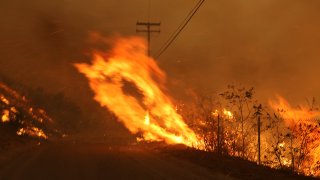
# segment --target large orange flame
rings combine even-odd
[[[269,101],[269,105],[276,111],[280,112],[287,125],[291,126],[296,124],[300,122],[298,121],[312,121],[313,123],[318,120],[319,120],[320,116],[320,112],[312,110],[310,107],[300,106],[295,108],[290,105],[283,97],[279,96],[278,97],[278,101]]]
[[[92,64],[75,64],[76,68],[87,77],[90,83],[90,87],[94,91],[95,95],[94,99],[102,106],[107,108],[115,114],[122,123],[134,134],[141,133],[144,140],[151,141],[164,141],[167,143],[180,143],[192,147],[201,148],[203,143],[188,126],[176,111],[170,98],[165,94],[163,89],[166,76],[164,72],[160,69],[155,61],[146,55],[146,50],[145,41],[140,38],[133,37],[124,39],[126,38],[116,40],[112,49],[107,55],[100,53],[94,53]],[[143,97],[140,99],[124,91],[125,81],[133,84]]]
[[[298,167],[300,171],[307,175],[311,175],[320,176],[320,170],[319,166],[320,162],[320,128],[319,126],[320,122],[319,118],[320,114],[319,110],[315,110],[309,107],[304,106],[300,106],[295,108],[290,105],[285,99],[279,96],[277,101],[269,101],[270,106],[281,115],[286,124],[290,129],[298,142],[298,145],[293,145],[298,149],[305,145],[308,148],[309,152],[308,154],[301,156],[307,160],[304,165],[303,163]],[[301,154],[301,150],[294,153]]]

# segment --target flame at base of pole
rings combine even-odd
[[[92,64],[75,64],[76,68],[88,78],[91,88],[95,94],[94,98],[102,106],[107,108],[115,114],[122,123],[126,126],[128,130],[134,134],[141,133],[144,140],[151,141],[164,141],[170,144],[177,143],[186,145],[192,147],[203,148],[203,144],[202,140],[198,138],[192,129],[190,129],[181,116],[176,111],[171,100],[164,92],[165,73],[160,69],[155,61],[146,55],[146,49],[144,39],[135,38],[119,39],[116,41],[112,50],[107,55],[102,53],[94,53]],[[134,84],[143,96],[141,103],[137,98],[125,93],[123,89],[124,81]]]

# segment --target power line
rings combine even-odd
[[[170,37],[167,42],[163,45],[158,54],[156,57],[156,59],[160,57],[168,48],[172,43],[178,36],[190,21],[204,2],[206,0],[200,0],[195,6],[189,13],[182,23],[180,25],[174,32]]]
[[[178,36],[186,26],[191,20],[196,13],[205,1],[206,0],[199,0],[198,2],[193,9],[189,12],[187,16],[184,20],[174,32],[166,42],[160,49],[158,55],[156,57],[157,60],[168,48],[172,43]]]
[[[151,2],[150,1],[152,0],[148,0],[148,21],[150,21],[150,8],[151,10],[150,6],[151,8]]]
[[[200,4],[201,2],[201,0],[199,1],[198,2],[188,14],[186,17],[181,23],[176,30],[172,33],[167,42],[163,45],[161,49],[165,47],[165,46],[178,32],[184,25],[192,15],[193,13]]]

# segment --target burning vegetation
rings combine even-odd
[[[146,54],[146,50],[143,39],[138,38],[132,38],[128,39],[121,39],[117,41],[111,53],[107,55],[103,53],[94,53],[93,65],[85,64],[75,64],[80,72],[86,75],[90,82],[90,87],[95,93],[94,99],[102,105],[114,113],[125,126],[134,134],[141,133],[142,138],[147,141],[164,141],[168,143],[180,143],[192,147],[203,148],[203,143],[192,130],[188,126],[182,118],[176,111],[171,99],[166,95],[164,87],[165,76],[164,72],[160,69],[153,59],[149,58]],[[136,91],[135,94],[137,94],[142,98],[138,99],[132,96],[132,91]],[[127,86],[126,90],[123,86]]]
[[[182,106],[180,111],[183,117],[191,122],[190,126],[204,139],[205,145],[205,150],[215,152],[219,155],[232,156],[256,162],[259,164],[279,169],[286,169],[296,173],[307,175],[319,176],[320,171],[319,150],[320,145],[319,140],[320,133],[319,122],[319,112],[314,100],[310,108],[300,106],[293,108],[281,97],[276,101],[270,101],[269,104],[263,106],[254,99],[254,92],[253,88],[248,89],[244,88],[237,88],[234,86],[229,86],[225,92],[218,94],[203,96],[198,96],[197,103],[189,106]]]
[[[202,95],[195,95],[195,102],[186,104],[176,104],[168,95],[165,85],[166,76],[154,60],[146,55],[146,48],[143,40],[139,38],[129,38],[127,39],[118,39],[109,53],[94,52],[91,64],[80,63],[75,65],[78,70],[88,78],[90,86],[95,94],[94,99],[102,106],[113,112],[129,131],[138,136],[137,141],[163,141],[170,144],[180,144],[206,151],[218,153],[218,155],[239,157],[248,160],[258,162],[258,164],[280,169],[287,169],[293,172],[306,175],[320,176],[320,144],[319,111],[314,100],[309,107],[300,106],[295,108],[290,106],[282,97],[276,101],[271,101],[265,105],[260,104],[254,97],[254,88],[240,88],[230,85],[225,92]]]
[[[18,92],[12,89],[4,83],[0,82],[0,111],[1,121],[0,125],[2,130],[2,137],[5,129],[9,129],[15,131],[15,134],[19,136],[28,136],[34,138],[44,139],[44,140],[48,139],[49,135],[48,133],[50,132],[49,127],[54,123],[52,119],[47,114],[43,109],[33,107],[25,96],[20,95]]]

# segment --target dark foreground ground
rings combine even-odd
[[[110,146],[104,143],[91,143],[68,141],[69,142],[49,143],[43,143],[39,145],[32,144],[18,150],[2,153],[0,165],[0,180],[19,179],[30,179],[34,180],[41,179],[88,179],[92,180],[97,179],[193,179],[299,179],[304,178],[258,168],[252,168],[250,164],[224,159],[216,159],[206,154],[199,154],[199,152],[188,149],[184,147],[174,146],[142,144],[138,145],[116,145]]]
[[[100,143],[51,143],[41,145],[24,150],[24,152],[12,157],[10,161],[4,164],[2,163],[0,173],[1,180],[16,179],[69,179],[88,179],[92,180],[97,179],[233,179],[219,173],[210,172],[208,169],[181,159],[174,158],[157,152],[152,152],[149,150],[136,145],[126,146],[108,146]]]

